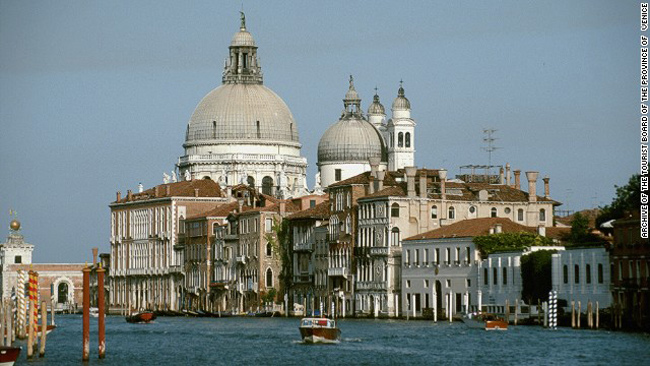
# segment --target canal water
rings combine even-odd
[[[464,324],[426,321],[339,319],[339,326],[342,332],[342,343],[330,345],[307,345],[300,341],[298,318],[254,318],[248,317],[206,318],[161,317],[151,324],[126,324],[124,317],[111,316],[106,319],[107,357],[103,360],[97,360],[97,320],[91,317],[91,355],[89,365],[310,365],[318,364],[337,365],[575,365],[650,365],[650,334],[579,330],[563,328],[554,331],[535,326],[511,326],[508,331],[489,332],[466,328]],[[47,337],[46,357],[27,361],[24,345],[17,365],[80,365],[82,353],[82,320],[80,315],[62,315],[55,318],[58,328]]]

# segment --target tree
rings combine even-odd
[[[554,250],[539,250],[522,256],[521,261],[522,293],[522,298],[527,300],[528,304],[536,303],[538,300],[547,301],[549,291],[552,289],[552,254],[557,252]]]
[[[267,242],[271,244],[272,250],[280,256],[281,266],[281,271],[279,277],[282,286],[279,290],[287,292],[291,285],[292,277],[291,279],[292,259],[289,249],[290,243],[292,242],[291,237],[291,230],[289,230],[289,220],[279,220],[273,219],[273,224],[271,233],[268,233],[264,236]]]
[[[640,193],[640,174],[633,174],[630,178],[627,184],[621,187],[615,185],[616,191],[616,195],[611,204],[603,207],[601,207],[601,213],[596,219],[596,224],[597,228],[600,228],[601,224],[610,220],[622,218],[625,216],[625,212],[635,210],[639,208],[641,198]]]
[[[473,241],[477,247],[481,254],[482,258],[486,258],[490,254],[496,252],[522,250],[530,248],[532,246],[549,246],[554,245],[552,239],[528,232],[519,232],[517,233],[500,233],[474,237]]]
[[[571,229],[570,233],[562,238],[569,246],[573,245],[584,246],[599,246],[605,244],[606,240],[595,234],[590,231],[589,222],[589,218],[578,211],[573,216],[571,223]]]

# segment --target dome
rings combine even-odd
[[[244,30],[238,32],[233,36],[230,47],[256,47],[256,45],[252,35],[248,31]]]
[[[387,162],[387,157],[386,148],[382,138],[376,128],[368,122],[362,119],[354,117],[350,118],[343,118],[333,125],[325,132],[320,140],[318,147],[318,163],[331,162],[368,162],[370,158],[377,157],[383,162]]]
[[[192,115],[188,124],[186,139],[186,144],[206,141],[213,144],[223,140],[230,142],[234,140],[242,140],[284,142],[294,145],[299,145],[298,133],[293,116],[288,107],[282,99],[270,89],[261,84],[224,84],[208,93],[199,103]]]
[[[10,229],[14,231],[16,231],[20,229],[21,225],[19,221],[15,219],[10,222]]]
[[[369,106],[367,114],[368,112],[369,116],[371,114],[376,114],[385,115],[385,110],[384,106],[380,103],[379,96],[375,94],[373,99],[373,103]]]
[[[404,90],[400,82],[400,87],[398,91],[398,96],[394,101],[392,105],[392,110],[409,110],[411,109],[410,102],[404,95]]]

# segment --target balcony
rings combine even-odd
[[[368,247],[354,247],[354,253],[355,257],[364,257],[370,254],[370,251]]]
[[[297,252],[312,252],[313,250],[313,244],[311,243],[297,243],[293,245],[293,250]]]
[[[388,256],[389,254],[389,247],[371,247],[370,250],[370,255],[375,256]]]
[[[308,274],[303,274],[299,275],[295,275],[293,276],[293,280],[294,284],[308,283],[312,283],[313,279],[313,276]]]
[[[236,259],[237,264],[240,264],[245,265],[246,263],[246,256],[237,256]]]
[[[331,277],[342,277],[346,279],[347,279],[349,271],[347,267],[334,267],[332,268],[328,268],[328,276]]]
[[[357,291],[361,290],[378,291],[383,291],[387,290],[387,283],[385,282],[356,282],[356,289]]]
[[[182,266],[180,265],[170,265],[169,268],[169,273],[171,274],[178,273],[182,273]]]

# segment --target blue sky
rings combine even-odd
[[[617,185],[623,185],[639,168],[639,13],[637,1],[458,2],[438,1],[371,1],[283,2],[245,1],[246,23],[258,46],[266,84],[282,97],[290,108],[298,125],[303,154],[309,160],[308,183],[313,186],[317,145],[322,133],[338,118],[351,73],[366,110],[377,86],[382,103],[389,109],[402,79],[417,123],[415,141],[417,166],[444,168],[457,175],[460,165],[488,163],[487,153],[481,149],[484,128],[497,128],[492,164],[510,163],[514,169],[534,170],[550,177],[551,197],[566,203],[560,208],[577,210],[610,203]],[[231,38],[239,26],[240,1],[110,1],[0,1],[0,214],[1,236],[8,234],[9,209],[17,210],[27,241],[36,245],[35,262],[82,262],[91,258],[91,246],[109,251],[109,205],[117,191],[136,190],[140,181],[147,187],[162,183],[162,173],[171,171],[181,153],[187,123],[200,98],[221,84],[221,72]]]

